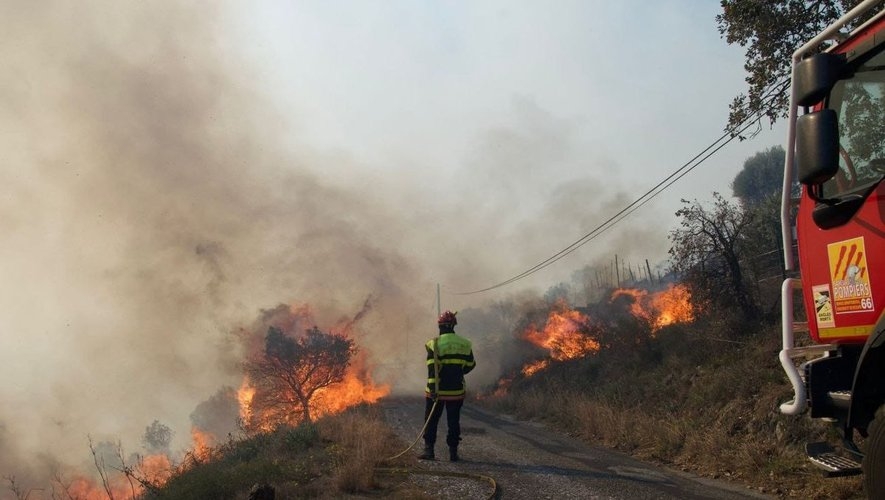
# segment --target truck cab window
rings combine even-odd
[[[828,198],[834,198],[846,194],[865,191],[882,179],[885,172],[885,49],[885,45],[881,45],[855,68],[851,78],[838,82],[831,93],[828,106],[839,114],[840,154],[840,168],[838,173],[823,185],[823,195]]]

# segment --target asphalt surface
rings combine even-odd
[[[774,498],[740,486],[698,477],[648,464],[613,450],[589,446],[569,437],[556,433],[537,423],[518,421],[509,417],[490,413],[468,403],[461,412],[462,442],[459,450],[462,460],[455,463],[449,462],[445,443],[446,423],[443,415],[439,427],[435,461],[417,461],[418,472],[410,480],[434,498],[573,499],[669,499],[689,500],[712,499],[720,500]],[[418,398],[393,398],[381,403],[387,422],[406,443],[413,443],[423,424],[423,401]],[[423,440],[407,453],[417,456],[423,446]],[[478,476],[492,477],[498,488],[496,493],[490,483]],[[456,473],[460,478],[442,474]]]

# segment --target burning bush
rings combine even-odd
[[[301,421],[311,421],[312,400],[319,390],[342,381],[356,349],[354,342],[343,335],[322,332],[316,327],[307,330],[304,335],[294,338],[286,334],[280,328],[270,327],[266,337],[266,345],[263,354],[246,363],[246,370],[255,392],[251,399],[251,420],[259,414],[264,417],[263,421],[251,421],[243,422],[248,430],[266,424],[268,419],[274,424],[296,424]]]
[[[518,338],[532,347],[532,354],[525,358],[519,370],[512,373],[527,378],[555,363],[575,360],[596,354],[602,350],[617,352],[629,352],[651,339],[662,328],[672,324],[694,321],[694,309],[687,289],[680,285],[670,285],[667,289],[655,292],[634,288],[620,288],[613,291],[608,299],[584,308],[573,308],[563,299],[558,300],[550,306],[545,315],[538,315],[536,311],[529,313],[523,327],[517,333]],[[514,378],[513,374],[498,381],[496,393],[506,392]]]
[[[599,350],[600,346],[598,342],[591,333],[592,325],[589,317],[576,310],[570,309],[564,301],[558,301],[549,315],[543,328],[538,328],[533,324],[523,333],[523,339],[538,347],[542,348],[547,354],[546,358],[525,365],[521,371],[524,375],[528,376],[547,366],[550,359],[560,361],[579,358]]]
[[[247,432],[267,431],[283,424],[294,425],[326,414],[337,413],[348,407],[365,402],[374,402],[389,393],[389,386],[375,386],[366,365],[366,357],[356,346],[351,334],[357,321],[365,315],[370,305],[369,300],[353,318],[342,320],[339,325],[326,333],[313,324],[313,317],[309,306],[279,306],[263,313],[257,324],[243,335],[243,341],[251,351],[244,365],[245,379],[237,394],[243,427]],[[265,331],[263,346],[259,346],[255,339],[258,331]]]

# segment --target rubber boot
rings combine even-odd
[[[419,459],[424,460],[435,460],[434,446],[430,444],[425,444],[423,452],[418,457]]]
[[[449,449],[449,457],[450,461],[455,462],[459,461],[460,459],[458,455],[457,447],[455,446],[450,446]]]

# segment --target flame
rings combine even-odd
[[[315,417],[339,413],[350,407],[365,403],[374,403],[390,393],[390,386],[386,384],[376,384],[373,380],[370,372],[366,367],[366,360],[363,353],[359,353],[348,369],[342,381],[317,390],[310,401],[311,415]],[[239,413],[247,428],[267,432],[282,424],[297,424],[301,415],[272,410],[262,411],[252,406],[252,400],[257,390],[250,384],[248,377],[244,377],[243,383],[237,393],[240,408]]]
[[[630,311],[633,316],[651,322],[653,313],[650,309],[645,306],[649,301],[649,294],[647,290],[641,289],[631,289],[617,289],[613,291],[611,296],[610,301],[614,301],[618,298],[624,296],[628,296],[633,299],[630,305]]]
[[[365,351],[357,350],[341,381],[316,390],[308,402],[310,419],[341,412],[349,407],[364,403],[374,403],[391,392],[389,385],[378,385],[372,379]],[[299,399],[291,389],[274,393],[274,399],[281,403],[270,406],[261,404],[264,395],[260,393],[245,374],[237,394],[239,416],[248,432],[267,432],[283,424],[296,425],[305,417],[300,407]],[[264,345],[262,340],[270,324],[289,335],[297,335],[316,325],[312,309],[308,304],[298,305],[280,306],[270,311],[266,311],[258,327],[241,331],[249,358],[263,356]],[[360,320],[371,310],[373,298],[369,297],[353,317],[345,317],[330,328],[328,332],[351,338],[358,334],[356,327]],[[291,406],[285,402],[292,402]]]
[[[559,361],[579,358],[598,351],[600,347],[598,342],[584,333],[590,321],[588,317],[580,312],[569,308],[563,303],[557,304],[557,309],[550,312],[544,328],[539,330],[533,325],[524,333],[524,338],[534,345],[546,349],[552,359]],[[542,367],[534,368],[533,373]]]
[[[248,377],[244,377],[241,385],[237,392],[237,398],[239,406],[239,411],[240,419],[244,422],[250,422],[252,417],[251,404],[257,390],[251,385]]]
[[[695,311],[691,301],[691,295],[686,286],[681,285],[670,285],[668,289],[657,293],[652,296],[652,305],[659,312],[654,324],[655,329],[659,329],[665,326],[672,324],[686,322],[690,322],[694,320]]]
[[[532,375],[545,368],[549,365],[549,359],[543,359],[533,362],[529,363],[524,366],[521,371],[522,374],[527,377]]]
[[[196,427],[192,427],[191,432],[193,447],[192,453],[194,457],[200,460],[205,460],[209,457],[213,448],[216,443],[216,437],[212,434]]]
[[[109,496],[104,487],[92,479],[84,477],[76,477],[68,484],[64,484],[64,494],[68,498],[74,498],[80,500],[106,500]],[[131,500],[137,497],[142,491],[142,487],[137,484],[129,485],[123,477],[114,477],[109,479],[108,488],[114,499]]]
[[[543,328],[539,329],[534,325],[530,326],[523,335],[524,339],[533,344],[546,350],[550,358],[538,360],[525,364],[521,370],[522,375],[528,377],[546,368],[552,360],[562,361],[579,358],[597,352],[600,348],[599,342],[587,335],[586,328],[591,320],[581,312],[569,308],[563,301],[556,305],[554,310],[550,312]]]
[[[105,500],[110,497],[119,500],[135,500],[145,493],[145,484],[161,486],[170,480],[172,476],[199,463],[213,458],[213,451],[220,442],[215,435],[197,427],[191,427],[192,446],[182,462],[176,465],[169,456],[162,454],[143,456],[131,471],[135,480],[123,474],[110,470],[106,485],[94,478],[79,474],[71,480],[55,486],[62,491],[53,491],[53,498],[75,498],[79,500]],[[374,403],[390,393],[390,385],[377,384],[373,381],[365,353],[359,350],[348,368],[342,381],[317,391],[311,400],[311,415],[315,417],[342,412],[349,407],[364,403]],[[269,431],[282,424],[298,423],[301,416],[282,410],[258,414],[252,404],[257,392],[248,377],[244,376],[236,395],[240,419],[247,428],[260,432]],[[302,331],[315,324],[311,307],[307,304],[269,311],[273,316],[274,324],[287,331]],[[239,332],[247,352],[259,352],[264,348],[263,329],[255,330],[261,334],[243,329]],[[371,297],[353,318],[342,320],[333,330],[351,336],[357,322],[370,310]]]
[[[164,485],[171,477],[174,471],[173,465],[170,459],[165,455],[161,454],[145,456],[141,462],[139,469],[144,478],[153,485],[160,486]]]
[[[548,357],[525,364],[521,370],[522,376],[529,377],[549,366],[551,361],[562,361],[580,358],[600,351],[600,343],[590,332],[592,324],[590,317],[579,311],[569,307],[564,301],[559,301],[548,315],[544,328],[538,329],[534,324],[525,331],[523,338],[532,344],[546,350]],[[645,321],[650,325],[653,333],[668,325],[681,322],[688,322],[694,320],[694,308],[690,300],[690,293],[684,285],[671,285],[665,290],[653,293],[643,289],[627,288],[614,290],[610,298],[610,303],[621,297],[630,297],[629,311],[632,315]],[[495,392],[506,392],[511,380],[503,383],[503,378]]]
[[[352,364],[342,381],[318,390],[311,402],[315,405],[315,414],[319,416],[339,413],[350,407],[364,403],[374,403],[391,392],[389,385],[375,385],[369,372],[365,367],[365,356],[358,356],[356,362]]]
[[[694,320],[694,309],[688,289],[683,284],[676,285],[670,284],[666,290],[652,293],[642,289],[618,289],[613,292],[610,300],[613,301],[619,297],[624,296],[632,297],[633,301],[630,305],[630,311],[635,317],[640,318],[650,323],[653,333],[668,325],[681,322],[688,322]]]

